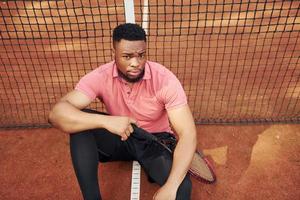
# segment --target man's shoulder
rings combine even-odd
[[[167,68],[163,65],[157,62],[151,61],[148,60],[147,63],[150,67],[156,70],[163,70]]]
[[[116,62],[112,61],[111,62],[101,65],[94,70],[92,70],[96,73],[102,74],[111,73],[113,72],[114,63]]]
[[[165,66],[159,63],[151,61],[147,61],[148,64],[152,73],[154,73],[158,75],[164,76],[169,75],[173,75],[173,73]]]
[[[169,78],[173,78],[177,76],[169,69],[165,66],[159,63],[151,61],[147,61],[148,64],[152,75],[153,77],[163,80],[168,80]]]
[[[112,75],[113,70],[114,62],[110,62],[99,66],[86,74],[85,77],[89,77],[90,78],[95,77],[93,78],[109,77],[110,73]]]
[[[112,77],[113,71],[114,62],[110,62],[99,66],[86,74],[82,77],[82,80],[91,81],[95,81],[95,82],[99,81],[103,81],[103,79],[107,79],[106,80],[110,77]]]

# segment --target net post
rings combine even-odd
[[[124,0],[125,11],[125,15],[126,23],[135,23],[135,19],[134,4],[134,0]]]
[[[148,33],[148,23],[149,11],[148,0],[144,0],[143,10],[142,17],[142,26],[146,33],[147,35]]]

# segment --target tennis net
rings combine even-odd
[[[164,65],[176,74],[183,85],[191,108],[197,123],[239,123],[300,122],[300,42],[299,38],[300,26],[300,1],[256,0],[245,1],[241,0],[170,0],[166,1],[150,0],[135,0],[135,21],[144,26],[148,34],[148,58]],[[1,105],[0,128],[31,127],[48,127],[47,116],[50,109],[64,94],[71,90],[79,79],[89,71],[113,59],[111,53],[111,39],[112,29],[117,25],[125,22],[125,11],[123,1],[118,0],[92,1],[0,1],[0,12],[0,57],[0,95]],[[105,109],[100,101],[96,101],[90,107],[101,110]]]

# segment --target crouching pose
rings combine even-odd
[[[174,74],[162,65],[147,60],[146,55],[147,44],[145,31],[139,25],[127,23],[116,27],[113,32],[113,52],[114,60],[97,68],[82,77],[73,90],[67,94],[54,106],[49,115],[49,121],[56,127],[70,134],[70,147],[73,166],[83,195],[85,200],[97,200],[101,198],[98,180],[98,162],[137,160],[148,175],[149,179],[161,186],[158,191],[154,194],[153,199],[158,200],[189,200],[191,196],[191,181],[187,173],[196,147],[196,130],[193,117],[187,103],[187,98],[181,84]],[[138,139],[132,136],[137,129],[142,129],[160,138],[174,138],[178,138],[177,144],[172,154],[146,139]],[[108,114],[85,108],[98,97],[105,105]]]

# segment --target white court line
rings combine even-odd
[[[140,198],[140,180],[141,168],[140,164],[137,161],[133,161],[132,170],[131,188],[131,191],[130,200],[139,200]]]

